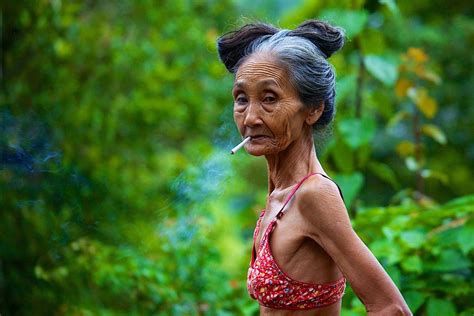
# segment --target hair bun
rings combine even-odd
[[[278,29],[270,25],[262,23],[256,24],[248,24],[237,30],[229,32],[218,38],[217,43],[217,48],[219,57],[226,67],[229,72],[233,72],[235,66],[244,55],[247,48],[254,40],[264,36],[273,35],[279,31]]]
[[[334,27],[328,23],[316,20],[307,20],[301,24],[294,30],[289,33],[290,36],[298,36],[303,37],[309,40],[320,49],[320,50],[325,56],[325,58],[329,58],[332,54],[339,50],[344,44],[345,37],[345,33],[343,29],[339,27]]]

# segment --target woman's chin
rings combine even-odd
[[[248,151],[247,149],[247,153],[253,156],[262,156],[266,154],[258,151],[254,152],[255,151]]]
[[[257,156],[270,155],[275,153],[275,152],[268,148],[261,146],[255,146],[251,145],[249,146],[245,146],[245,151],[246,149],[247,153],[253,156]]]

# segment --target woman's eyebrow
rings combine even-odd
[[[279,83],[276,80],[272,79],[264,79],[257,81],[256,84],[257,87],[274,85],[275,86],[280,87]],[[234,82],[234,88],[244,88],[248,85],[247,84],[245,81],[241,80]]]
[[[233,87],[234,89],[237,88],[245,88],[246,84],[244,81],[240,80],[235,82]]]
[[[265,80],[258,81],[257,84],[259,86],[268,86],[273,85],[279,87],[281,86],[279,84],[276,80],[272,79],[263,79]]]

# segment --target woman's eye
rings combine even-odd
[[[235,98],[235,102],[239,104],[246,104],[247,102],[247,98],[245,97],[246,96],[240,95]]]
[[[272,103],[276,102],[276,97],[272,95],[266,95],[263,100],[266,103]]]

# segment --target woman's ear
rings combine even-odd
[[[318,121],[324,110],[324,102],[321,102],[320,106],[319,107],[317,106],[311,108],[308,113],[305,121],[308,125],[312,125]]]

